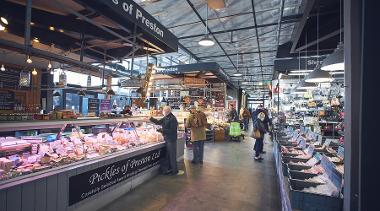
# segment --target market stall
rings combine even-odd
[[[37,210],[59,210],[63,209],[76,210],[86,210],[104,205],[157,174],[160,160],[165,154],[163,138],[161,134],[156,131],[156,126],[149,125],[140,118],[88,120],[24,122],[14,122],[5,127],[1,127],[1,131],[13,130],[16,125],[19,130],[38,130],[52,128],[59,128],[58,133],[40,134],[36,136],[8,137],[0,138],[1,163],[0,168],[0,188],[1,210],[12,210],[21,207],[31,207]],[[92,133],[83,133],[85,127],[91,127]],[[180,158],[183,154],[183,150],[176,155]],[[179,141],[179,148],[184,145]],[[19,194],[26,197],[15,197]],[[95,200],[100,196],[103,200]],[[99,124],[105,126],[98,128]]]

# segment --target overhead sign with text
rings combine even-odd
[[[156,38],[164,43],[173,50],[177,52],[178,46],[178,39],[158,21],[140,6],[132,0],[98,0],[99,3],[107,5],[109,7],[120,16],[135,24],[140,28],[146,32],[152,35]]]
[[[158,165],[165,152],[163,147],[159,149],[153,150],[139,155],[112,163],[78,175],[73,176],[69,178],[69,206],[70,206],[85,199],[105,190],[139,173],[147,170],[153,167]]]

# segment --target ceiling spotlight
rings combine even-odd
[[[5,71],[6,70],[4,64],[2,64],[0,69],[1,71]]]
[[[39,39],[40,38],[34,37],[33,42],[39,43],[40,42]]]
[[[1,22],[5,24],[6,25],[8,25],[8,20],[4,17],[0,17]]]
[[[30,25],[33,26],[36,24],[34,22],[30,22]]]
[[[51,26],[49,26],[49,30],[54,31],[55,31],[55,27]]]
[[[5,31],[6,28],[2,25],[0,23],[0,31]]]
[[[59,32],[63,33],[65,31],[63,29],[59,29]]]
[[[26,62],[29,64],[33,63],[32,62],[32,60],[30,56],[28,54]]]
[[[38,74],[35,68],[33,68],[32,75],[37,75]]]
[[[47,67],[49,68],[47,69],[49,69],[53,68],[52,67],[50,60]]]

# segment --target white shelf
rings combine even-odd
[[[75,120],[77,119],[69,120],[45,120],[47,121],[42,120],[28,121],[0,122],[0,132],[15,131],[29,130],[38,129],[45,129],[60,128],[65,124],[74,124],[78,126],[89,126],[93,125],[112,124],[116,124],[122,121],[143,121],[143,116],[138,116],[134,117],[124,118],[100,119],[89,119]]]

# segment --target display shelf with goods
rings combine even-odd
[[[284,130],[277,133],[273,149],[276,162],[277,174],[279,178],[280,184],[282,202],[287,210],[326,210],[337,211],[342,209],[343,193],[342,195],[344,171],[344,148],[339,144],[338,140],[332,140],[315,133],[305,127],[296,130],[292,127],[289,127]],[[323,200],[323,204],[318,202]]]

